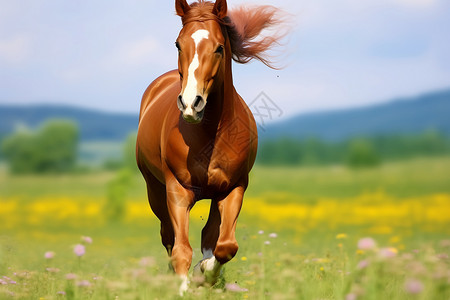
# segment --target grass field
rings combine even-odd
[[[257,167],[252,171],[250,183],[238,223],[237,236],[240,247],[238,254],[226,267],[221,282],[214,288],[195,288],[195,278],[184,299],[450,299],[450,158],[444,157],[385,164],[373,169],[351,170],[344,167],[273,168]],[[122,222],[108,222],[104,212],[107,207],[107,185],[116,175],[112,173],[54,176],[10,176],[3,172],[0,176],[0,299],[178,299],[178,279],[168,271],[168,260],[159,239],[159,223],[148,208],[143,181],[139,175],[134,176],[126,197],[126,214]],[[201,201],[191,211],[190,241],[194,251],[194,265],[200,258],[200,233],[208,212],[208,201]],[[85,252],[78,257],[74,252],[75,245],[83,245]]]

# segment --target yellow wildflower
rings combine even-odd
[[[348,237],[347,234],[343,233],[338,234],[336,235],[336,239],[346,239]]]
[[[400,237],[398,236],[392,236],[389,241],[389,243],[394,244],[399,242],[400,241]]]

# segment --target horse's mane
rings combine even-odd
[[[267,51],[280,44],[280,40],[286,35],[286,31],[278,31],[270,36],[259,36],[264,29],[272,29],[284,23],[283,14],[278,8],[266,5],[262,6],[241,6],[235,9],[229,11],[226,17],[219,19],[212,11],[214,4],[208,1],[201,0],[190,5],[191,9],[182,17],[182,21],[183,25],[195,21],[217,20],[226,31],[231,45],[232,57],[234,61],[243,64],[247,63],[253,59],[256,59],[268,66],[275,69],[274,63]]]

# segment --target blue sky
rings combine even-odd
[[[230,1],[229,8],[245,3],[271,4],[284,9],[292,14],[295,22],[283,56],[283,63],[288,67],[276,72],[257,62],[246,65],[234,65],[234,78],[236,89],[250,103],[262,90],[283,110],[285,117],[305,112],[367,105],[450,87],[450,0],[326,0]],[[179,18],[174,15],[174,1],[130,0],[79,1],[43,0],[0,0],[0,103],[30,104],[35,103],[58,103],[118,112],[137,112],[142,94],[149,83],[159,75],[177,66],[177,52],[173,44],[181,26]]]

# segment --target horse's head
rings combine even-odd
[[[183,21],[183,27],[179,34],[175,44],[178,49],[178,67],[181,83],[181,92],[178,97],[177,102],[178,107],[182,113],[184,120],[190,123],[198,123],[202,120],[207,103],[209,94],[215,85],[223,81],[223,77],[225,61],[226,43],[220,24],[218,21],[225,17],[227,12],[227,7],[226,0],[217,0],[214,5],[211,3],[203,3],[203,9],[198,9],[199,2],[191,6],[184,0],[176,0],[176,11]],[[205,12],[204,7],[210,7],[209,11]]]

